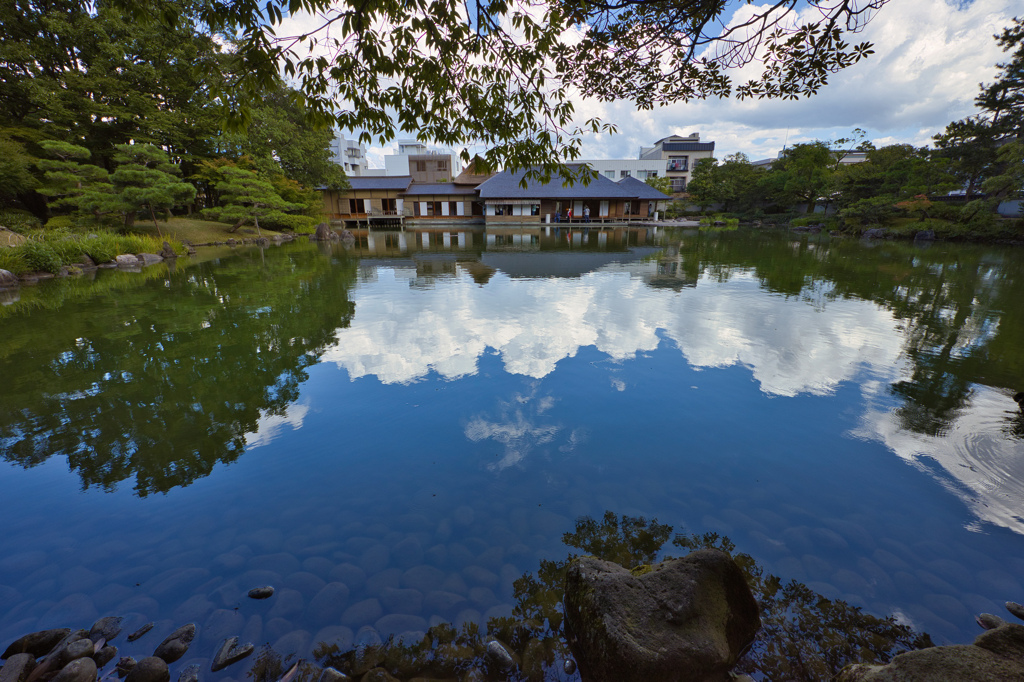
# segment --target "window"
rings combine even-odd
[[[447,170],[447,160],[439,160],[437,163],[437,169],[441,171]]]
[[[630,177],[632,173],[628,170],[623,170],[621,171],[620,172],[620,178]]]
[[[426,172],[426,162],[424,161],[416,161],[416,168],[417,172]]]
[[[353,214],[362,213],[362,201],[357,199],[351,198],[353,199],[349,199],[349,213]]]
[[[614,169],[609,171],[605,171],[605,175],[609,178],[614,179],[615,177],[615,173]]]
[[[457,216],[457,208],[458,202],[449,202],[449,216]]]
[[[686,186],[686,177],[679,177],[677,178],[671,178],[672,186],[672,192],[681,192],[685,190]]]
[[[398,235],[394,234],[385,234],[385,246],[388,248],[399,248],[399,242]]]

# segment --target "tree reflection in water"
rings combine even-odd
[[[845,665],[857,662],[885,663],[904,651],[932,646],[931,638],[895,621],[870,615],[844,601],[825,598],[797,581],[786,582],[766,572],[751,555],[736,553],[734,544],[726,537],[713,533],[698,535],[675,533],[670,525],[641,517],[617,516],[608,510],[600,521],[585,516],[577,520],[575,530],[563,535],[563,542],[572,549],[563,561],[542,561],[536,572],[522,575],[514,584],[516,602],[512,617],[491,618],[486,624],[467,623],[458,629],[447,623],[432,626],[419,642],[389,640],[381,644],[340,651],[336,645],[320,642],[314,648],[316,663],[300,662],[295,679],[316,680],[322,667],[330,666],[358,679],[376,669],[401,679],[475,679],[473,671],[487,675],[486,644],[495,638],[505,644],[517,662],[517,671],[490,671],[492,678],[532,681],[567,679],[562,663],[571,656],[564,637],[562,611],[563,582],[568,565],[577,555],[592,555],[633,568],[671,557],[661,551],[668,541],[683,554],[702,548],[718,548],[731,554],[744,573],[761,609],[762,630],[735,670],[760,678],[774,680],[820,680],[833,678]],[[248,673],[255,682],[273,682],[279,679],[296,661],[265,647]]]

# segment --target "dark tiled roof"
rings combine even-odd
[[[662,150],[666,152],[693,151],[714,151],[715,147],[715,142],[667,142],[662,145]]]
[[[564,186],[559,178],[555,177],[548,183],[543,183],[533,180],[528,181],[526,189],[522,188],[520,184],[524,171],[518,171],[514,174],[507,171],[502,171],[477,187],[481,199],[577,199],[638,198],[635,193],[620,186],[605,176],[599,175],[585,186],[578,182],[572,186]]]
[[[657,190],[646,183],[636,178],[630,176],[619,180],[617,184],[625,188],[629,191],[634,192],[637,199],[657,200],[669,200],[670,197]]]
[[[476,195],[476,188],[471,186],[457,185],[449,182],[447,183],[412,183],[404,192],[405,195],[440,195],[448,194],[471,195]]]
[[[409,187],[412,180],[411,176],[371,176],[367,177],[349,177],[348,180],[352,190],[356,191],[365,190],[404,190]]]

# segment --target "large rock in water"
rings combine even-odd
[[[858,664],[845,667],[838,677],[839,682],[962,682],[968,680],[982,680],[995,682],[1024,681],[1024,626],[1016,624],[1004,624],[978,636],[972,644],[934,647],[907,652],[897,656],[887,665]]]
[[[314,235],[314,239],[320,241],[327,241],[336,240],[339,238],[337,233],[325,222],[322,222],[317,225]]]
[[[18,277],[9,271],[4,269],[0,269],[0,288],[7,287],[17,287],[20,283]]]
[[[565,615],[570,644],[584,682],[695,682],[724,677],[753,640],[760,626],[757,604],[740,569],[726,552],[709,549],[653,565],[646,574],[639,570],[630,571],[616,564],[590,557],[578,558],[568,568],[565,591]]]

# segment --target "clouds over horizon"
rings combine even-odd
[[[676,104],[638,113],[630,102],[602,103],[584,101],[576,104],[580,121],[595,115],[618,125],[619,135],[592,135],[585,138],[583,158],[635,158],[640,145],[648,145],[667,135],[699,132],[704,140],[715,141],[717,157],[744,151],[751,159],[774,157],[784,144],[847,136],[855,126],[866,130],[870,139],[882,144],[905,142],[923,146],[948,123],[972,114],[979,83],[993,80],[997,63],[1005,58],[992,36],[1010,24],[1017,4],[1006,0],[981,0],[957,6],[941,0],[903,0],[886,4],[862,32],[854,36],[850,42],[872,41],[874,54],[831,78],[816,96],[796,101],[783,101],[719,99]],[[746,79],[733,73],[735,83]]]

